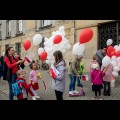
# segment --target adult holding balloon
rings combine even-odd
[[[104,57],[105,57],[107,53],[107,49],[105,48],[98,50],[96,54],[97,60],[97,62],[99,63],[100,69],[102,65],[102,61]]]

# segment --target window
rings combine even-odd
[[[21,56],[21,43],[16,43],[15,46],[15,50],[18,54],[19,55]]]
[[[19,33],[17,34],[22,33],[23,29],[22,24],[23,26],[23,21],[21,20],[17,20],[17,33]]]
[[[9,44],[6,44],[5,47],[5,52],[6,50],[9,46]]]
[[[6,23],[6,33],[7,31],[6,36],[9,37],[11,36],[11,20],[8,20]]]
[[[119,40],[120,36],[120,21],[116,21],[114,22],[107,23],[101,24],[99,24],[98,29],[99,38],[98,41],[99,39],[98,44],[98,48],[101,49],[105,47],[107,47],[106,42],[108,39],[112,39],[113,40],[113,44],[116,45],[116,44],[120,44],[120,38]]]
[[[41,23],[42,21],[41,26],[42,27],[44,27],[51,26],[51,20],[42,20]]]
[[[2,39],[2,24],[0,24],[0,39]]]

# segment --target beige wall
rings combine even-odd
[[[44,31],[35,32],[35,20],[26,20],[25,23],[25,35],[14,38],[1,41],[0,42],[1,50],[1,54],[4,50],[5,52],[5,44],[11,44],[14,48],[15,43],[17,42],[21,42],[22,44],[22,51],[21,49],[22,56],[23,58],[26,54],[26,51],[24,50],[23,43],[26,40],[30,40],[32,44],[32,39],[35,34],[40,34],[44,37],[50,37],[53,31],[54,31],[58,30],[60,26],[64,26],[65,28],[66,37],[70,42],[71,46],[72,46],[74,45],[75,41],[78,42],[78,40],[80,33],[84,28],[89,27],[93,30],[94,34],[94,35],[91,41],[85,44],[85,52],[83,61],[85,64],[85,71],[88,72],[89,72],[89,65],[90,61],[92,58],[93,54],[95,54],[97,50],[98,44],[97,46],[98,41],[98,37],[97,28],[98,23],[100,23],[112,21],[113,20],[74,20],[54,20],[54,26],[50,29],[42,30]],[[32,58],[36,59],[37,58],[38,60],[38,50],[39,46],[34,46],[33,43],[31,47],[28,51],[32,57]],[[67,63],[67,67],[69,62],[72,57],[72,47],[71,48],[71,50],[64,56]],[[75,28],[74,26],[75,24]]]

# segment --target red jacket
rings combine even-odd
[[[17,72],[18,70],[18,65],[16,63],[18,60],[15,61],[13,57],[14,56],[10,56],[10,58],[12,62],[12,65],[10,62],[8,58],[9,57],[5,57],[4,59],[4,63],[5,61],[9,69],[12,68],[12,72],[13,74]]]
[[[31,85],[32,84],[27,84],[26,80],[22,78],[17,78],[17,81],[22,80],[25,82],[18,82],[18,86],[21,88],[22,92],[21,94],[16,97],[19,99],[23,99],[28,97],[28,92],[31,96],[35,96],[34,95],[31,91],[30,89]]]

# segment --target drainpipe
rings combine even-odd
[[[75,28],[75,19],[74,21],[74,43],[76,43],[76,39]]]

